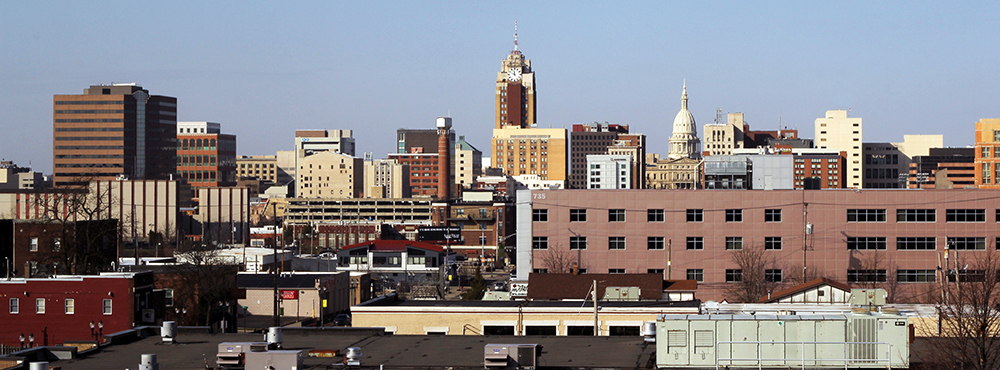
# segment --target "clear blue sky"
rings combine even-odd
[[[864,117],[864,141],[902,141],[902,134],[944,134],[947,146],[966,146],[973,142],[974,124],[979,118],[1000,117],[1000,21],[997,2],[620,2],[385,2],[351,1],[287,2],[120,1],[0,1],[0,126],[0,156],[51,173],[52,94],[78,94],[91,84],[136,81],[152,93],[178,97],[178,120],[221,122],[224,132],[238,135],[238,154],[268,154],[291,148],[295,128],[355,129],[358,152],[373,152],[378,159],[393,151],[396,128],[432,128],[436,117],[452,114],[457,132],[487,154],[493,125],[495,77],[502,59],[511,51],[514,19],[519,21],[520,46],[536,70],[538,117],[541,127],[569,127],[573,123],[604,121],[631,125],[631,131],[647,134],[650,153],[665,153],[672,122],[679,108],[682,80],[687,79],[691,109],[700,127],[714,120],[715,110],[744,113],[754,129],[798,128],[802,137],[813,137],[813,120],[831,109],[852,109],[852,116]]]

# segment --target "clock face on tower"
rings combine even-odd
[[[516,82],[520,80],[521,76],[521,68],[519,67],[508,68],[507,74],[508,80],[512,82]]]

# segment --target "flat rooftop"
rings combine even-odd
[[[429,368],[482,369],[485,344],[538,344],[543,347],[538,364],[543,367],[622,369],[646,368],[655,352],[655,347],[638,336],[608,337],[579,336],[427,336],[385,335],[380,328],[311,328],[305,329],[285,328],[283,348],[287,350],[301,350],[305,353],[303,369],[341,368],[344,359],[340,356],[329,358],[307,357],[310,350],[340,350],[342,354],[349,347],[360,347],[363,353],[362,366],[376,368],[381,365],[387,368]],[[182,329],[175,344],[164,344],[158,336],[148,337],[131,343],[104,347],[99,351],[77,359],[58,361],[49,364],[66,370],[89,369],[118,369],[137,368],[142,354],[156,354],[160,369],[202,369],[216,366],[216,355],[219,343],[263,341],[264,334],[219,334],[195,333]]]

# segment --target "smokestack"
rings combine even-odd
[[[438,189],[437,196],[439,200],[448,200],[450,197],[450,186],[451,152],[449,136],[450,130],[452,123],[450,117],[439,117],[436,121],[438,136],[438,173]]]

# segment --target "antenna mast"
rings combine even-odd
[[[514,53],[518,53],[518,41],[517,24],[517,20],[515,20],[514,42]]]

